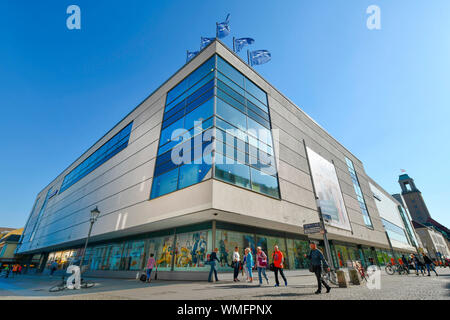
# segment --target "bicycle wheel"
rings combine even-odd
[[[333,271],[331,271],[327,273],[327,280],[334,285],[338,285],[337,277],[335,272]]]
[[[387,274],[392,275],[396,272],[395,271],[392,266],[389,265],[385,267],[385,270]]]
[[[82,281],[81,284],[81,288],[88,289],[86,288],[91,288],[95,286],[95,283],[90,281]]]
[[[51,287],[49,290],[49,292],[58,292],[63,290],[67,287],[64,285],[58,285]]]

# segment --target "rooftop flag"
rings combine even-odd
[[[241,38],[237,39],[234,39],[234,51],[239,53],[244,46],[253,44],[256,41],[252,38]]]
[[[187,51],[186,63],[190,61],[193,58],[200,52],[198,51],[192,51],[194,52]]]
[[[226,18],[226,21],[221,23],[216,23],[216,37],[220,39],[224,38],[229,35],[231,31],[229,22],[230,14],[228,14]]]
[[[200,49],[202,49],[209,45],[209,44],[215,40],[215,38],[211,38],[201,37],[201,44]]]
[[[248,51],[248,57],[249,63],[251,66],[264,64],[270,61],[271,59],[271,53],[267,50],[258,50],[254,51]]]

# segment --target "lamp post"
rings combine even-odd
[[[96,222],[100,213],[101,212],[97,209],[99,208],[97,207],[90,211],[91,216],[90,219],[90,226],[87,238],[86,239],[84,248],[80,262],[80,274],[82,271],[82,267],[86,251],[91,233],[94,223]]]

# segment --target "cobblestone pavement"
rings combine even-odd
[[[211,299],[220,300],[224,299],[235,300],[297,299],[306,300],[322,299],[327,300],[340,300],[347,299],[358,300],[373,299],[378,300],[382,299],[395,300],[403,299],[414,300],[450,300],[450,268],[437,268],[439,276],[417,276],[413,274],[406,276],[395,275],[390,276],[381,271],[381,289],[370,289],[364,284],[347,288],[333,288],[329,294],[313,295],[316,288],[315,278],[310,274],[300,274],[293,272],[286,272],[289,284],[287,288],[283,286],[277,288],[273,287],[274,280],[271,273],[269,280],[271,284],[257,287],[257,283],[234,282],[225,280],[212,284],[205,282],[157,281],[149,285],[136,280],[104,279],[91,279],[97,284],[94,288],[77,291],[66,290],[59,293],[49,293],[47,289],[58,282],[58,278],[50,278],[46,276],[20,276],[13,279],[0,278],[0,299],[42,299],[51,300],[55,299],[86,300],[107,300],[111,299],[120,300],[137,299],[204,300]],[[229,278],[230,275],[222,274],[221,279]]]

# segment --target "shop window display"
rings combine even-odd
[[[232,262],[232,256],[236,246],[239,247],[239,252],[242,261],[244,254],[244,248],[250,247],[254,253],[256,249],[255,239],[253,234],[246,234],[238,232],[223,230],[216,230],[216,246],[219,250],[218,255],[219,261],[218,269],[223,271],[226,270],[232,270],[231,264]]]
[[[206,263],[209,255],[212,250],[209,239],[211,236],[209,231],[197,231],[196,232],[177,234],[177,241],[175,249],[175,257],[174,270],[194,271],[207,270],[208,268]]]
[[[142,241],[130,241],[125,243],[122,257],[121,262],[121,270],[140,270],[143,268],[145,245],[145,241],[141,240]]]
[[[173,253],[174,249],[173,246],[173,242],[174,236],[173,235],[157,238],[153,238],[149,240],[149,253],[154,253],[158,269],[162,271],[167,271],[171,270],[172,265]]]
[[[284,268],[286,269],[290,269],[290,266],[288,257],[288,253],[286,249],[286,243],[284,238],[273,237],[257,236],[257,242],[260,243],[264,243],[265,240],[265,242],[266,252],[268,256],[269,263],[272,263],[272,256],[274,252],[274,245],[278,245],[280,251],[282,251],[285,260],[284,264]]]
[[[345,268],[347,267],[347,263],[351,261],[349,257],[347,248],[345,246],[341,245],[334,245],[337,258],[339,266],[339,268]]]
[[[109,258],[108,264],[109,266],[109,270],[120,270],[120,266],[123,250],[124,245],[125,244],[122,243],[118,244],[113,244],[111,248],[111,252]]]
[[[308,269],[310,264],[309,259],[305,258],[303,254],[308,254],[310,250],[308,241],[292,239],[287,239],[288,251],[289,264],[292,269]]]

